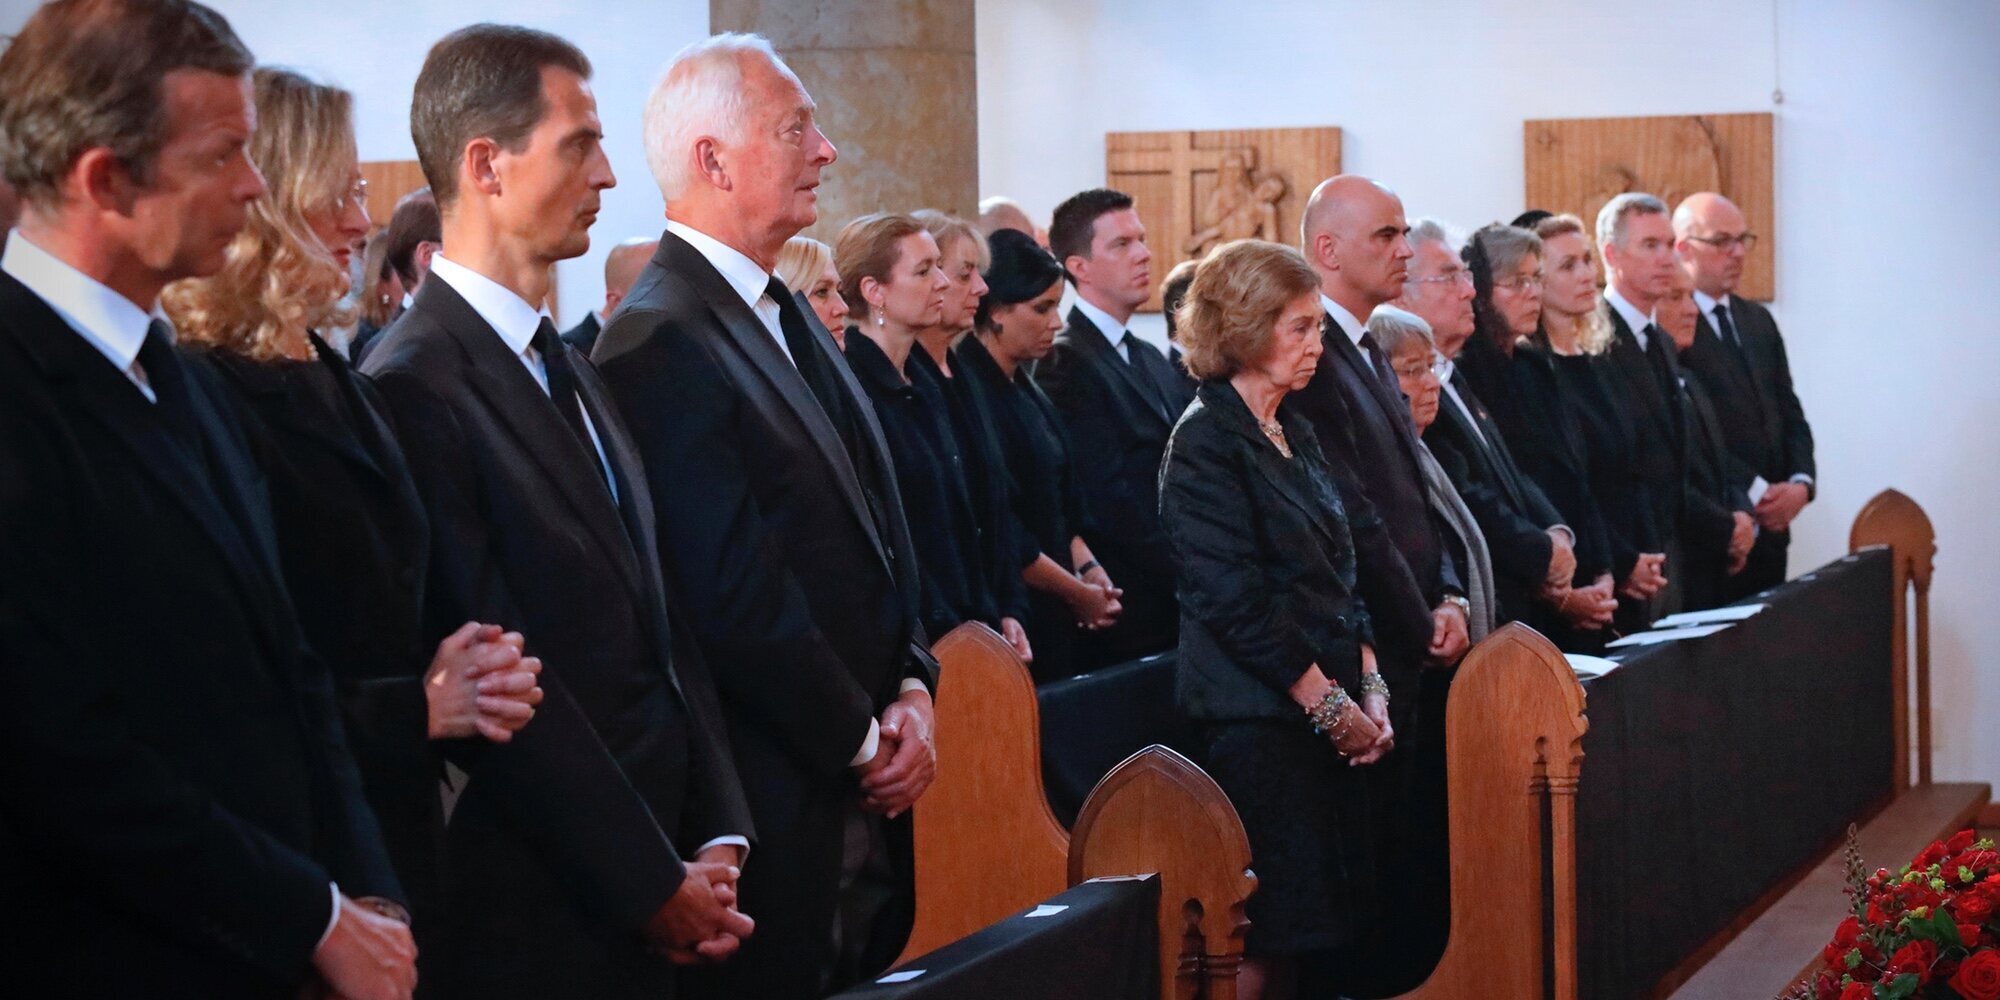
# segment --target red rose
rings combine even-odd
[[[1992,917],[1995,909],[1994,902],[1983,894],[1967,892],[1962,894],[1952,903],[1951,908],[1957,921],[1963,923],[1983,924]]]
[[[1873,1000],[1873,989],[1868,985],[1857,981],[1849,984],[1839,995],[1838,1000]]]
[[[1815,979],[1815,1000],[1837,1000],[1840,989],[1837,978],[1831,971],[1821,971]]]
[[[1928,983],[1931,977],[1931,968],[1937,958],[1938,950],[1936,944],[1927,940],[1915,940],[1897,950],[1888,963],[1887,974],[1892,975],[1910,973],[1918,976],[1920,985]]]
[[[1970,848],[1975,841],[1976,833],[1974,829],[1968,828],[1956,833],[1944,844],[1945,854],[1958,854]]]
[[[2000,1000],[2000,951],[1988,950],[1971,955],[1963,962],[1956,973],[1947,984],[1966,1000]]]

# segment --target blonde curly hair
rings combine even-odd
[[[358,159],[352,114],[353,96],[345,89],[317,83],[289,70],[259,67],[252,76],[257,125],[249,144],[249,154],[266,181],[267,192],[250,206],[247,223],[228,247],[224,267],[211,277],[178,281],[163,291],[162,302],[183,342],[201,344],[263,360],[288,356],[284,347],[304,330],[344,326],[354,321],[353,311],[342,303],[352,278],[315,234],[309,219],[316,214],[339,210],[350,193],[351,173]]]

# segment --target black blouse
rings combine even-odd
[[[1577,570],[1572,583],[1585,587],[1614,568],[1612,547],[1592,481],[1592,465],[1571,397],[1549,351],[1535,344],[1521,344],[1510,359],[1493,347],[1488,360],[1498,359],[1488,377],[1505,388],[1511,415],[1510,426],[1503,424],[1503,434],[1522,469],[1535,481],[1576,536]],[[1474,386],[1484,402],[1484,387]]]
[[[1000,444],[995,409],[987,395],[977,390],[955,360],[953,373],[948,376],[921,345],[913,350],[908,364],[913,381],[924,381],[937,388],[946,406],[950,436],[946,442],[967,490],[980,562],[979,572],[1001,615],[1025,622],[1028,612],[1027,587],[1021,573],[1038,555],[1014,511],[1016,488]]]
[[[1580,432],[1591,488],[1606,526],[1614,574],[1623,580],[1640,552],[1658,552],[1645,485],[1632,460],[1638,445],[1637,429],[1623,404],[1625,397],[1609,379],[1619,377],[1603,357],[1584,355],[1557,355],[1551,358],[1572,419]]]
[[[1057,410],[1023,365],[1010,380],[978,337],[968,336],[953,349],[953,356],[969,386],[989,401],[1006,467],[1016,488],[1015,511],[1025,533],[1038,554],[1046,555],[1067,571],[1073,571],[1071,542],[1083,533],[1087,519],[1082,493],[1072,471],[1071,451]]]
[[[844,354],[875,410],[893,461],[921,580],[920,616],[927,634],[935,640],[965,621],[979,621],[998,628],[999,612],[989,587],[982,577],[972,505],[942,391],[914,362],[906,363],[907,381],[877,344],[856,327],[847,332]],[[912,345],[913,358],[922,347]]]

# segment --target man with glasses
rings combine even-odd
[[[1537,602],[1559,604],[1575,572],[1574,534],[1534,481],[1519,469],[1495,421],[1453,362],[1474,331],[1472,272],[1461,259],[1441,222],[1422,218],[1411,225],[1409,237],[1414,252],[1402,293],[1394,304],[1422,318],[1432,328],[1442,395],[1438,416],[1423,434],[1486,538],[1494,568],[1498,623],[1526,617]]]
[[[1720,193],[1702,192],[1690,196],[1677,207],[1671,220],[1680,263],[1694,282],[1694,300],[1701,312],[1695,339],[1679,360],[1709,390],[1728,450],[1758,473],[1750,489],[1760,532],[1745,569],[1734,578],[1735,598],[1754,593],[1784,581],[1790,523],[1816,495],[1812,433],[1794,389],[1784,342],[1774,318],[1763,306],[1735,296],[1746,260],[1757,239],[1738,207]]]

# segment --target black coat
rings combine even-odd
[[[386,333],[364,366],[388,403],[431,523],[433,545],[426,618],[433,641],[469,620],[507,625],[526,635],[526,652],[542,659],[545,700],[532,722],[505,745],[469,744],[459,755],[471,777],[449,821],[451,950],[441,974],[448,993],[479,996],[648,995],[672,989],[672,968],[642,949],[638,932],[684,879],[680,855],[719,835],[754,833],[717,719],[719,712],[686,615],[672,615],[658,568],[649,488],[623,424],[588,362],[566,347],[579,393],[615,475],[620,502],[614,504],[594,453],[578,440],[534,378],[478,313],[446,281],[432,280]]]
[[[1008,469],[999,439],[998,416],[989,397],[975,388],[954,363],[948,376],[921,346],[912,352],[910,367],[937,388],[948,415],[946,444],[956,455],[965,482],[977,538],[975,549],[980,562],[980,585],[989,592],[1000,614],[1025,622],[1027,614],[1027,588],[1021,572],[1039,554],[1013,510],[1018,489]],[[976,342],[976,335],[965,334],[960,342]]]
[[[560,334],[560,339],[574,348],[576,352],[587,357],[591,354],[601,330],[596,313],[591,312],[575,325]]]
[[[1081,534],[1114,583],[1123,589],[1123,613],[1117,625],[1092,636],[1094,665],[1104,665],[1173,648],[1178,624],[1173,563],[1158,513],[1159,469],[1177,413],[1171,410],[1143,371],[1127,362],[1082,312],[1073,308],[1049,355],[1038,364],[1034,376],[1062,416],[1084,502],[1093,517]],[[1154,350],[1141,343],[1135,350]]]
[[[1688,609],[1704,609],[1730,603],[1734,581],[1728,576],[1728,547],[1735,524],[1734,514],[1753,510],[1746,491],[1755,473],[1727,450],[1713,403],[1699,379],[1685,374],[1682,381],[1682,409],[1687,417],[1688,462],[1687,513],[1684,525],[1684,593]]]
[[[720,690],[732,744],[761,837],[741,881],[740,907],[759,922],[756,933],[716,975],[718,994],[783,997],[813,995],[830,956],[845,811],[860,793],[849,768],[874,719],[893,701],[906,677],[935,689],[936,665],[917,620],[915,560],[881,430],[831,337],[808,310],[800,310],[821,361],[831,365],[860,420],[861,461],[849,454],[837,429],[768,330],[701,253],[669,231],[599,339],[596,357],[642,452],[658,510],[663,561],[690,609]]]
[[[1648,522],[1647,528],[1634,534],[1650,534],[1655,546],[1641,551],[1668,552],[1677,541],[1685,511],[1686,448],[1685,421],[1677,388],[1680,373],[1675,350],[1665,334],[1655,329],[1643,348],[1618,309],[1609,311],[1614,334],[1610,349],[1604,356],[1616,405],[1628,416],[1633,432],[1629,465],[1639,481],[1641,512]],[[1676,567],[1668,566],[1670,577]]]
[[[25,996],[295,997],[314,973],[309,962],[331,915],[330,881],[351,896],[402,898],[346,746],[329,672],[307,649],[280,572],[265,483],[228,408],[220,377],[199,358],[183,362],[189,417],[204,446],[196,455],[130,381],[40,299],[11,276],[0,276],[0,580],[0,666],[9,687],[0,718],[0,780],[8,792],[0,824],[0,903],[10,928],[0,953]]]
[[[1606,572],[1621,576],[1606,514],[1600,507],[1592,479],[1593,469],[1579,411],[1583,404],[1570,389],[1568,379],[1558,377],[1554,356],[1542,345],[1522,343],[1509,359],[1493,349],[1506,367],[1497,369],[1510,385],[1509,396],[1517,402],[1518,432],[1507,432],[1507,439],[1523,470],[1536,482],[1576,536],[1577,570],[1572,582],[1586,587]],[[1621,569],[1628,573],[1631,565],[1628,560]]]
[[[1476,520],[1487,544],[1494,570],[1498,622],[1527,617],[1545,580],[1554,544],[1547,531],[1564,520],[1540,488],[1519,467],[1499,425],[1462,373],[1454,371],[1451,385],[1465,405],[1465,413],[1443,392],[1437,418],[1423,435]]]
[[[428,635],[422,616],[429,555],[429,524],[379,395],[342,357],[314,337],[318,362],[258,362],[227,351],[205,352],[234,391],[230,397],[269,486],[281,566],[307,638],[332,671],[348,742],[410,905],[421,950],[437,926],[444,826],[440,784],[443,760],[431,747],[423,679],[439,637]]]
[[[1294,456],[1287,460],[1262,433],[1243,400],[1226,381],[1206,382],[1175,430],[1162,471],[1162,518],[1177,562],[1182,621],[1177,669],[1177,697],[1186,713],[1202,721],[1224,721],[1263,718],[1297,721],[1301,714],[1287,690],[1312,665],[1351,692],[1358,691],[1361,645],[1373,643],[1369,615],[1357,589],[1357,561],[1347,524],[1374,518],[1370,510],[1345,510],[1308,419],[1281,407],[1278,418]]]

